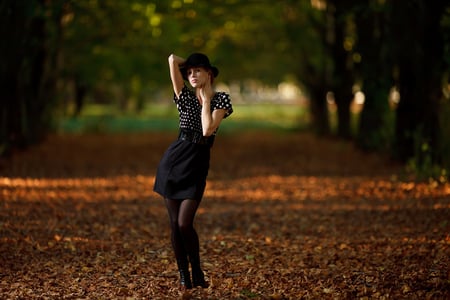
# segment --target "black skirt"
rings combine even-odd
[[[187,199],[200,200],[203,196],[206,184],[206,179],[208,174],[210,158],[210,145],[194,143],[186,140],[178,139],[170,145],[164,154],[158,166],[153,190],[165,198],[179,200]]]

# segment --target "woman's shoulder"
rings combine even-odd
[[[233,114],[233,109],[230,96],[227,92],[216,92],[212,102],[212,109],[225,109],[226,111],[224,118],[228,117],[232,112]]]
[[[174,94],[173,101],[178,105],[176,106],[182,107],[186,104],[185,103],[192,101],[195,97],[195,96],[194,92],[185,85],[184,85],[179,95],[178,96],[175,92]]]
[[[182,89],[180,94],[180,98],[183,97],[191,97],[195,96],[195,95],[194,91],[190,89],[187,85],[184,85]]]

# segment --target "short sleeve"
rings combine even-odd
[[[224,92],[218,92],[212,104],[212,110],[221,109],[225,109],[226,111],[224,118],[225,118],[232,114],[233,110],[230,95]]]

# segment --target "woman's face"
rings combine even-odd
[[[209,80],[211,84],[210,77],[210,72],[204,68],[202,67],[192,67],[187,70],[187,77],[189,82],[193,88],[201,87],[205,85],[208,81]]]

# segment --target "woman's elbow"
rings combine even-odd
[[[210,128],[206,128],[208,129],[203,129],[203,136],[207,137],[211,136],[214,132],[214,129]]]
[[[203,136],[207,137],[213,135],[216,130],[217,126],[207,126],[209,127],[205,127],[201,130],[203,131]]]

